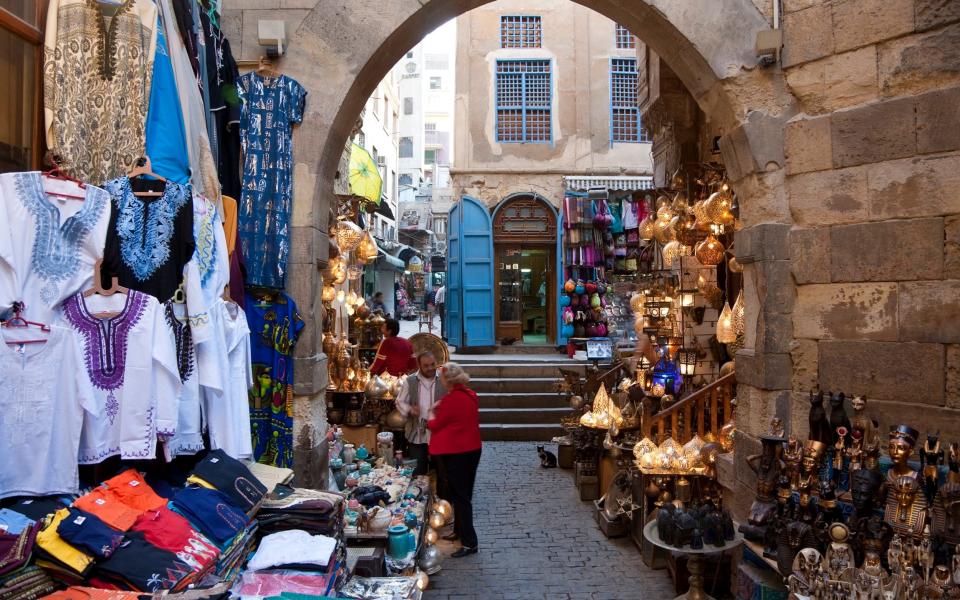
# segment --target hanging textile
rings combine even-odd
[[[306,92],[298,82],[286,76],[266,77],[252,71],[240,77],[238,85],[242,100],[241,129],[244,159],[242,195],[239,204],[239,236],[247,271],[246,284],[253,286],[280,289],[285,288],[286,268],[290,247],[290,216],[292,201],[292,125],[302,122]]]
[[[167,462],[180,455],[193,455],[205,448],[202,435],[202,424],[200,378],[197,366],[197,355],[185,305],[167,301],[163,306],[164,319],[174,337],[179,378],[182,385],[177,400],[177,424],[176,433],[162,444]]]
[[[185,266],[194,253],[193,214],[192,196],[188,187],[167,181],[162,196],[155,198],[135,196],[127,176],[103,184],[112,197],[113,211],[105,248],[105,272],[119,278],[120,285],[152,295],[160,302],[170,299],[181,284]]]
[[[89,287],[93,276],[93,265],[102,255],[111,213],[109,194],[104,190],[88,184],[83,188],[73,182],[45,178],[38,172],[0,174],[0,213],[5,217],[0,224],[0,245],[9,244],[8,256],[0,263],[0,292],[3,296],[2,308],[9,308],[11,301],[21,301],[26,307],[24,314],[30,319],[46,323],[53,321],[60,303],[79,289]],[[66,198],[60,194],[66,194],[78,198]]]
[[[146,129],[146,153],[150,157],[153,171],[169,180],[182,184],[188,183],[190,178],[190,164],[182,112],[171,60],[161,15],[158,23],[157,46],[153,68],[153,75],[149,108]]]
[[[157,8],[151,0],[125,0],[113,10],[93,0],[50,0],[47,18],[44,59],[44,114],[48,147],[58,156],[67,170],[80,179],[98,184],[128,172],[145,152],[145,124],[156,44]]]
[[[250,391],[251,434],[255,461],[274,466],[287,468],[293,466],[293,421],[292,417],[293,377],[293,348],[304,325],[293,299],[281,292],[266,300],[247,294],[245,311],[251,332],[251,352],[253,376],[253,386]]]
[[[209,435],[211,449],[221,449],[236,459],[253,459],[253,443],[251,437],[251,420],[248,393],[254,383],[251,366],[251,350],[250,331],[244,310],[234,302],[219,301],[212,314],[222,325],[222,338],[216,338],[216,346],[206,344],[201,347],[201,357],[209,349],[210,361],[216,361],[220,375],[220,388],[205,387],[203,391],[204,413]],[[269,416],[261,413],[257,415],[259,429],[261,425],[270,426]]]
[[[228,40],[220,33],[220,44],[216,94],[214,96],[214,109],[217,123],[218,149],[218,172],[224,194],[237,198],[241,196],[241,148],[240,125],[241,104],[237,89],[237,81],[239,77],[239,71]]]

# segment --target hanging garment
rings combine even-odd
[[[105,297],[95,296],[88,299],[78,293],[64,302],[64,314],[73,329],[82,336],[87,369],[82,370],[93,384],[95,399],[94,409],[85,414],[80,449],[80,464],[93,464],[118,454],[124,459],[153,459],[156,454],[156,439],[158,435],[171,436],[176,433],[178,398],[181,386],[177,363],[174,336],[165,320],[161,306],[154,297],[131,289],[128,294]],[[116,316],[100,319],[90,313],[105,310],[118,311]],[[96,309],[91,309],[88,303],[95,303]]]
[[[238,207],[237,202],[234,198],[229,195],[224,195],[222,199],[223,209],[223,225],[228,252],[231,256],[234,253],[237,236],[237,211]]]
[[[292,146],[292,125],[303,120],[306,91],[298,82],[286,76],[266,77],[252,71],[240,77],[238,84],[240,96],[243,101],[240,124],[244,159],[242,193],[239,204],[239,236],[247,270],[247,285],[279,289],[285,288],[286,268],[290,247],[290,219],[293,183]]]
[[[190,164],[182,112],[180,106],[180,100],[161,15],[158,22],[157,33],[157,45],[154,63],[150,101],[146,125],[146,153],[150,157],[153,171],[167,179],[184,185],[190,181]]]
[[[162,196],[155,198],[135,196],[127,176],[106,183],[105,187],[112,197],[113,213],[108,231],[104,254],[107,274],[119,277],[120,285],[152,295],[162,303],[172,297],[182,282],[184,268],[194,253],[193,214],[192,196],[188,187],[171,181],[167,182]]]
[[[253,447],[251,437],[251,417],[248,393],[253,384],[251,364],[250,333],[245,312],[237,304],[220,300],[212,314],[222,325],[218,330],[223,337],[216,338],[217,345],[206,343],[198,350],[205,371],[212,370],[222,374],[219,387],[207,386],[202,387],[203,411],[211,448],[223,450],[235,459],[249,459],[253,457]]]
[[[186,306],[168,301],[163,307],[165,321],[170,328],[175,340],[178,370],[182,386],[177,401],[178,409],[177,429],[173,437],[165,441],[163,445],[165,458],[168,462],[177,456],[195,454],[205,448],[202,433],[202,417],[200,387],[200,377],[198,373],[196,353]]]
[[[82,188],[74,182],[45,178],[38,172],[0,174],[0,212],[7,217],[0,225],[0,255],[5,237],[9,242],[8,257],[2,261],[10,267],[14,275],[7,280],[17,287],[0,291],[5,303],[0,308],[8,308],[11,300],[21,300],[26,306],[24,314],[29,319],[47,323],[53,320],[58,306],[67,297],[79,290],[89,287],[93,276],[93,265],[102,255],[111,211],[108,192],[91,185]],[[65,198],[57,194],[80,196],[83,200]],[[0,267],[0,284],[4,277]]]
[[[293,466],[293,421],[292,417],[293,377],[293,348],[304,325],[293,299],[280,292],[273,300],[262,301],[255,296],[247,294],[245,310],[251,333],[251,354],[254,385],[250,391],[251,426],[255,460],[268,465],[287,468]]]
[[[192,39],[185,33],[181,36],[178,19],[182,16],[176,12],[170,0],[159,0],[158,4],[164,27],[175,79],[187,138],[187,148],[191,170],[191,182],[194,192],[199,193],[214,201],[220,211],[220,188],[216,166],[216,160],[211,151],[210,141],[207,134],[203,101],[198,85],[197,72],[191,65],[190,51],[184,44]],[[190,0],[177,0],[185,9],[185,16],[190,16]]]
[[[193,256],[187,264],[184,274],[188,316],[195,344],[199,345],[216,335],[211,321],[210,312],[222,296],[224,289],[229,284],[229,269],[227,245],[222,223],[215,206],[211,201],[199,195],[194,195],[192,203],[193,215],[193,234],[195,245]]]
[[[631,229],[635,229],[639,227],[639,209],[638,202],[628,199],[624,199],[622,203],[623,227],[626,230]]]
[[[96,408],[93,391],[84,375],[84,364],[79,341],[71,330],[64,327],[52,326],[44,344],[10,345],[0,339],[0,437],[3,441],[3,465],[0,469],[0,498],[11,496],[35,496],[76,493],[79,485],[77,468],[80,431],[84,418],[84,409],[91,411]],[[34,339],[40,335],[36,330],[4,330],[1,335],[7,340]]]
[[[221,47],[219,54],[220,60],[218,65],[217,84],[220,90],[218,95],[224,104],[222,109],[215,109],[218,133],[218,172],[224,194],[237,198],[241,196],[241,156],[240,123],[241,105],[237,90],[237,81],[240,75],[237,64],[233,56],[229,40],[220,33]]]
[[[149,100],[156,41],[157,8],[151,0],[124,0],[114,9],[105,8],[101,3],[84,0],[50,0],[47,16],[44,55],[44,111],[47,145],[61,160],[65,168],[77,178],[99,184],[129,171],[145,152],[145,122]]]
[[[205,111],[205,119],[211,153],[215,157],[219,157],[216,121],[213,111],[213,94],[210,86],[216,78],[217,46],[212,36],[210,19],[204,12],[200,11],[199,2],[191,3],[195,28],[195,36],[198,43],[201,90]]]

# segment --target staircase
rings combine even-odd
[[[553,437],[563,435],[560,418],[572,412],[566,397],[558,392],[555,385],[560,377],[558,367],[583,367],[583,363],[566,359],[561,356],[544,360],[534,360],[524,356],[508,356],[490,354],[465,357],[459,356],[455,359],[471,377],[469,386],[478,393],[480,405],[481,438],[486,441],[539,441],[548,442]]]
[[[736,373],[729,373],[654,415],[645,416],[643,420],[643,435],[658,443],[670,437],[682,446],[696,435],[702,437],[708,432],[718,436],[722,427],[732,416],[731,400],[736,396]]]

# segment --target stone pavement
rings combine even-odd
[[[424,600],[661,600],[674,598],[672,585],[665,571],[654,571],[644,566],[640,554],[629,538],[607,539],[597,526],[591,502],[582,502],[574,485],[572,470],[541,468],[533,442],[487,442],[484,446],[474,496],[475,524],[480,542],[480,553],[455,560],[448,555],[460,545],[440,540],[439,547],[444,558],[442,571],[432,577]]]

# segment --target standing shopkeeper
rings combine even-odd
[[[370,370],[373,375],[380,375],[385,371],[396,377],[400,377],[415,370],[417,366],[412,345],[407,339],[398,336],[400,327],[398,321],[394,319],[387,319],[382,326],[383,339],[378,347],[375,360]]]
[[[448,391],[434,408],[427,425],[430,430],[429,451],[432,458],[437,460],[441,478],[445,480],[448,495],[454,509],[454,536],[460,539],[462,547],[451,555],[454,559],[478,552],[478,539],[473,523],[472,496],[482,448],[479,420],[479,402],[476,392],[468,388],[469,377],[458,364],[448,362],[441,369],[440,381]]]

